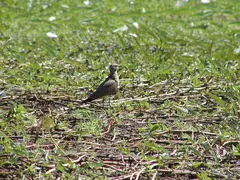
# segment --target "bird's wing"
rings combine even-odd
[[[115,80],[111,79],[106,79],[103,83],[99,85],[99,86],[93,94],[91,95],[90,96],[88,99],[92,99],[91,100],[103,97],[103,96],[115,94],[117,90],[118,86],[117,82]]]

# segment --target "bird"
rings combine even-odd
[[[85,103],[90,102],[96,99],[103,98],[101,97],[113,95],[117,93],[119,86],[119,77],[117,72],[119,68],[119,65],[117,64],[111,64],[109,67],[110,74],[108,76],[98,87],[88,98],[82,101],[82,103]],[[109,100],[109,105],[110,103],[110,98]]]

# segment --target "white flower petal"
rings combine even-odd
[[[49,32],[45,34],[50,38],[55,38],[59,37],[55,34],[51,32]]]
[[[139,37],[135,34],[131,33],[128,34],[134,37]]]
[[[137,22],[134,22],[133,24],[137,30],[139,27],[139,26]]]
[[[129,29],[128,28],[126,25],[123,26],[114,30],[113,32],[125,31]]]
[[[90,6],[90,1],[89,0],[85,0],[84,3],[84,5],[88,6],[89,4]]]
[[[60,5],[64,8],[69,8],[69,6],[67,5]]]
[[[49,18],[49,21],[53,21],[56,20],[56,17],[52,16]]]
[[[202,3],[206,4],[210,3],[210,0],[201,0]]]

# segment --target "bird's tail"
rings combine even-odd
[[[80,102],[80,104],[82,104],[87,103],[91,101],[89,98],[86,99]]]
[[[92,101],[96,99],[97,98],[95,98],[91,96],[86,99],[82,101],[81,100],[81,104],[87,103]]]

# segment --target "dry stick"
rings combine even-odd
[[[150,170],[150,172],[157,172],[155,171],[162,173],[166,173],[181,174],[188,174],[195,175],[198,173],[196,172],[187,170],[183,170],[169,169],[158,169],[156,170]],[[156,164],[151,165],[151,169],[152,168],[156,166],[158,166],[158,163],[154,163]],[[135,173],[136,174],[136,172],[132,174],[132,177]],[[220,177],[223,177],[221,174]],[[142,173],[143,168],[141,171]]]
[[[146,168],[142,168],[137,174],[136,180],[138,180],[140,176],[140,175],[145,169]]]
[[[57,144],[51,135],[50,133],[50,138],[54,144],[55,146],[55,148],[56,146],[58,150],[59,149],[61,153],[65,156],[66,156],[67,159],[71,161],[71,159],[67,156],[66,155],[62,148],[60,148],[60,146],[58,144],[58,142]],[[64,136],[63,138],[65,138]]]
[[[174,169],[176,170],[172,169],[157,169],[158,172],[162,173],[166,173],[181,174],[188,174],[195,175],[198,173],[193,171],[187,170],[178,170]]]
[[[131,174],[127,174],[129,175],[125,175],[114,177],[110,177],[111,180],[115,180],[124,179],[129,179],[131,176]]]
[[[35,147],[33,148],[38,147],[46,147],[47,148],[54,147],[54,144],[48,144],[42,145],[30,144],[32,145],[27,145],[26,148],[31,148]]]
[[[170,169],[157,169],[155,170],[151,170],[147,172],[149,172],[158,173],[156,172],[161,173],[167,173],[178,174],[182,174],[189,175],[187,174],[194,175],[195,175],[199,172],[196,172],[188,170],[184,170]],[[130,179],[133,179],[133,176],[138,172],[135,172],[130,175],[119,176],[114,178],[110,178],[113,179],[118,179],[129,178],[130,176]],[[214,176],[223,178],[227,178],[227,176],[217,173],[207,172],[213,175]],[[155,164],[150,167],[157,166],[158,166],[158,163]],[[139,172],[142,173],[143,168],[142,170],[138,171],[139,174]]]
[[[102,165],[107,167],[100,167],[100,169],[110,169],[118,171],[124,173],[126,173],[126,171],[122,170],[107,164],[104,164]]]
[[[57,170],[56,169],[55,167],[51,169],[46,172],[45,174],[49,174]]]
[[[228,177],[229,176],[218,173],[215,173],[207,171],[210,175],[210,177],[212,173],[212,176],[219,177],[226,179],[228,179]]]
[[[110,132],[111,129],[114,125],[115,123],[116,125],[115,121],[111,121],[108,125],[107,129],[108,130],[100,134],[103,135],[104,135]]]
[[[101,146],[102,144],[97,143],[93,142],[85,141],[81,141],[82,144],[84,144],[96,146]]]
[[[115,162],[113,161],[112,161],[105,160],[101,162],[110,166],[110,164],[113,165],[117,166],[118,165],[119,166],[126,167],[126,163]]]
[[[225,146],[235,144],[239,144],[240,143],[240,139],[234,139],[232,140],[228,140],[224,142],[222,146]]]
[[[130,179],[131,180],[132,180],[134,175],[135,175],[136,172],[135,172],[131,174]]]
[[[152,180],[155,180],[157,175],[157,170],[154,174],[153,172]]]
[[[112,139],[110,140],[114,141],[116,137],[116,132],[114,127],[113,133],[114,131],[114,135]]]
[[[172,133],[190,133],[193,134],[191,133],[201,134],[215,136],[217,136],[217,134],[208,132],[203,132],[188,130],[167,130],[169,131],[165,131],[157,133],[158,134],[168,134],[169,132]]]

